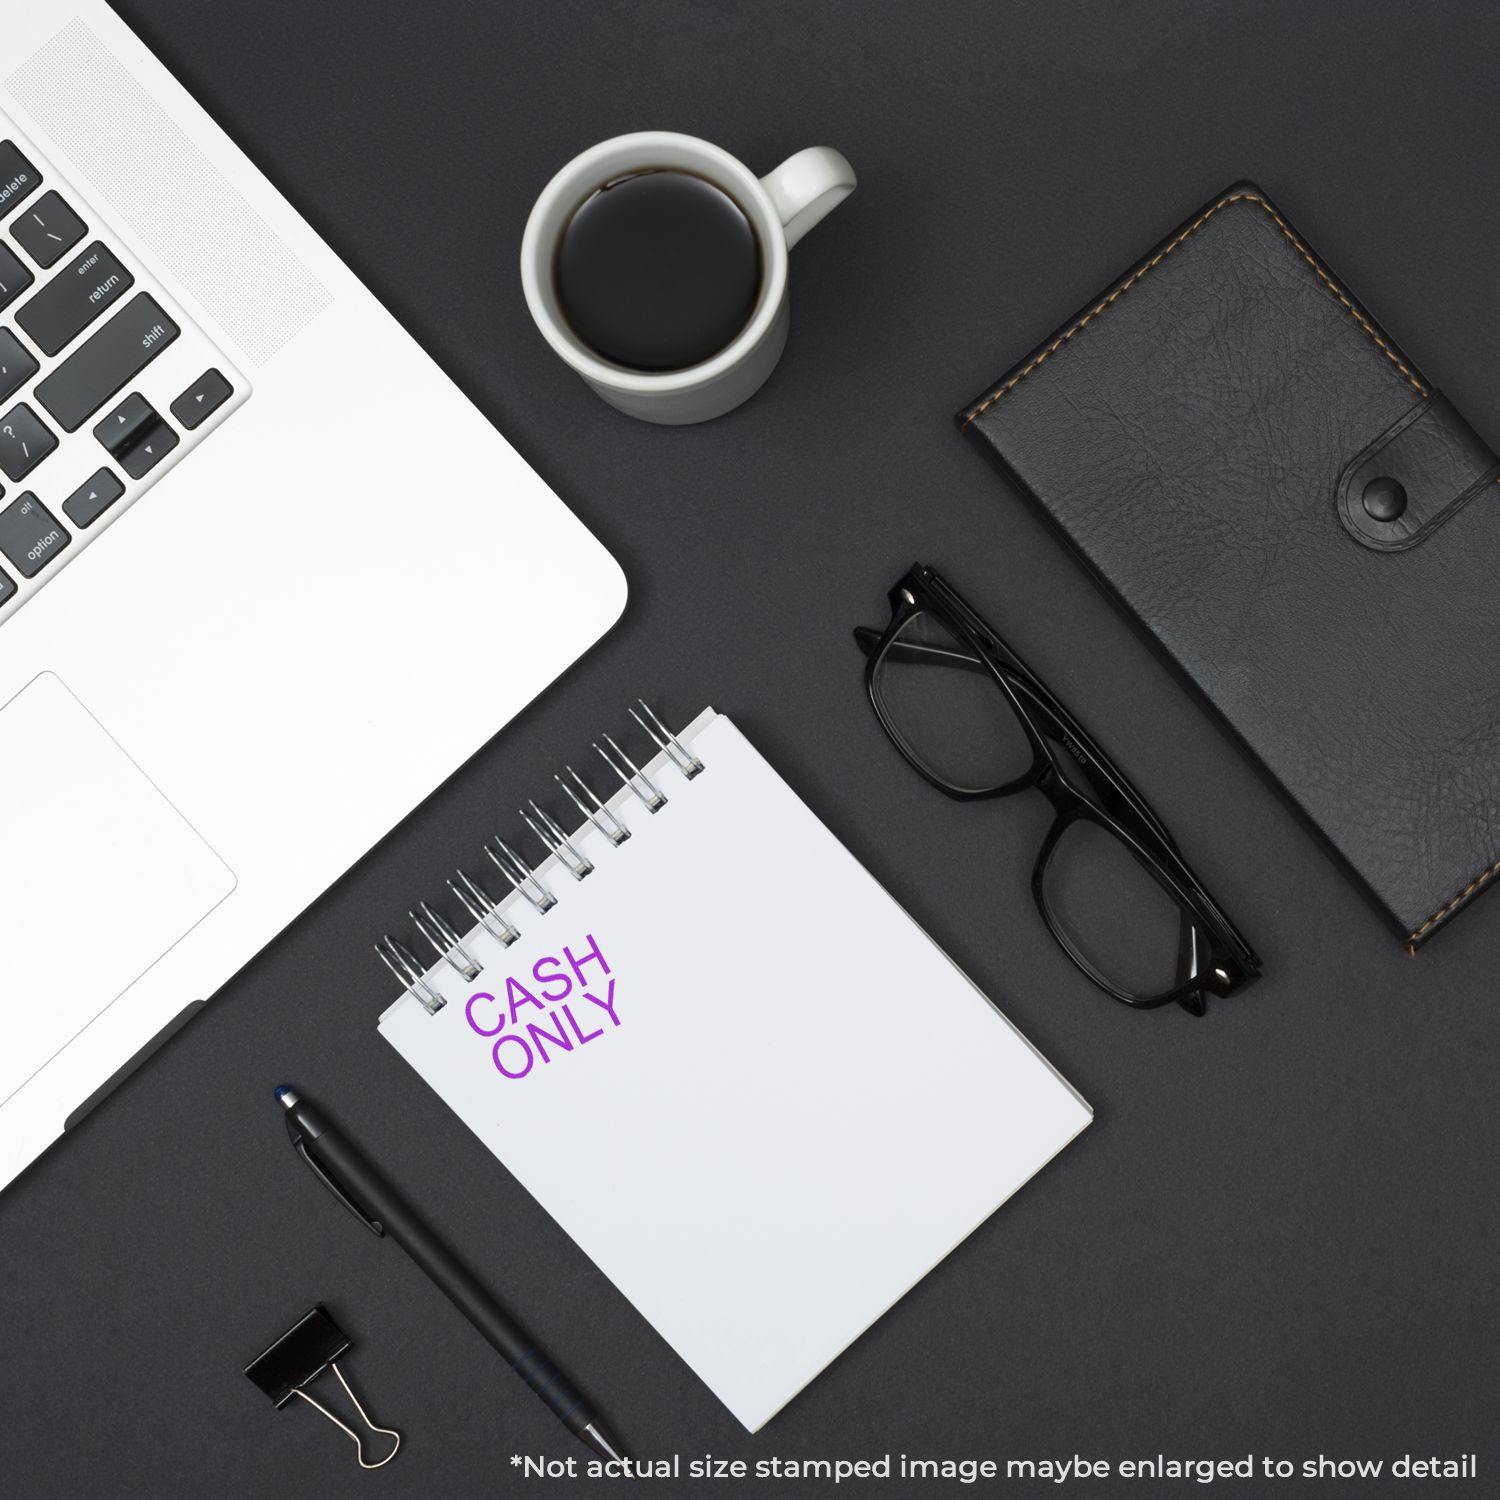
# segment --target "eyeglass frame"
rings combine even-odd
[[[1195,1016],[1206,1013],[1206,992],[1227,997],[1260,975],[1260,959],[1186,863],[1167,829],[1138,791],[1039,677],[936,570],[918,563],[889,592],[893,617],[883,633],[866,626],[855,629],[855,640],[866,654],[865,686],[878,721],[905,761],[935,788],[958,802],[994,800],[1034,788],[1047,797],[1057,815],[1040,849],[1032,873],[1032,894],[1049,933],[1087,978],[1115,1000],[1136,1010],[1154,1009],[1176,1002]],[[1122,841],[1192,920],[1188,925],[1193,943],[1187,978],[1159,996],[1136,996],[1110,980],[1078,950],[1049,908],[1043,881],[1050,859],[1067,829],[1080,820],[1091,820]],[[890,649],[943,652],[942,648],[899,643],[900,631],[922,612],[936,616],[973,655],[1005,695],[1033,750],[1032,764],[1023,775],[990,788],[966,789],[948,782],[930,768],[902,734],[879,691],[877,676]],[[1082,767],[1085,784],[1080,787],[1064,773],[1059,754],[1064,747]],[[1199,935],[1208,939],[1208,955],[1197,953]],[[1095,787],[1096,776],[1108,791]]]

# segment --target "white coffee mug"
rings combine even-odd
[[[762,179],[731,155],[705,140],[674,132],[644,131],[604,140],[573,159],[552,178],[535,203],[526,225],[521,252],[522,284],[531,315],[548,343],[604,400],[632,416],[662,424],[689,424],[719,416],[749,399],[769,377],[785,346],[788,328],[788,251],[855,188],[856,176],[843,154],[829,147],[810,147],[795,154]],[[629,173],[655,167],[681,169],[706,179],[728,194],[750,219],[762,252],[761,284],[750,320],[733,341],[708,360],[684,369],[661,372],[636,371],[601,358],[572,332],[561,312],[553,272],[558,244],[575,211],[601,186]]]

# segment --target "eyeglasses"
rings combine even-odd
[[[1057,815],[1037,857],[1031,885],[1048,930],[1076,965],[1100,988],[1123,1004],[1148,1009],[1175,1001],[1193,1014],[1203,1015],[1209,994],[1228,995],[1260,974],[1260,960],[1186,865],[1170,835],[1143,798],[1043,683],[962,597],[933,570],[918,564],[891,592],[893,617],[884,632],[859,627],[854,636],[867,657],[866,684],[877,718],[898,750],[929,783],[958,801],[988,800],[1035,788],[1049,799]]]

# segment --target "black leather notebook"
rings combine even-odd
[[[999,461],[1226,720],[1375,896],[1415,951],[1500,874],[1500,461],[1254,184],[1238,183],[1210,202],[958,415],[961,427]]]

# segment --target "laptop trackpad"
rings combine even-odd
[[[0,1104],[119,996],[234,888],[236,877],[56,676],[44,672],[0,710],[0,946],[6,969],[0,1000]]]

